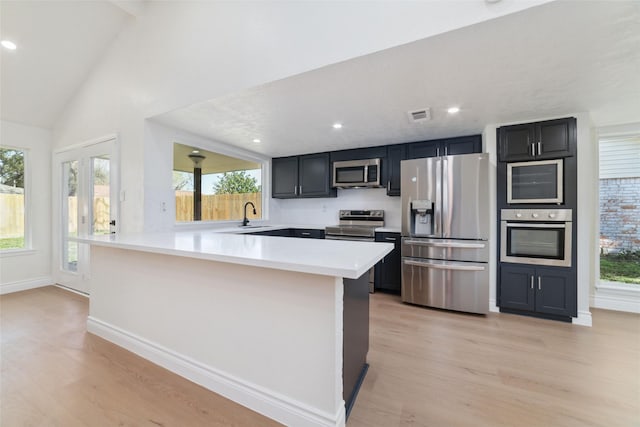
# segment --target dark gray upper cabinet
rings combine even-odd
[[[415,142],[407,144],[407,159],[411,159],[451,155],[478,153],[482,151],[482,139],[481,135],[472,135],[468,136]]]
[[[331,169],[329,153],[314,154],[299,156],[299,186],[298,197],[336,197],[337,193],[336,190],[331,188]]]
[[[553,120],[499,127],[498,134],[499,160],[505,162],[524,161],[537,159],[541,160],[575,156],[576,142],[576,118],[563,118]]]
[[[406,144],[399,144],[395,145],[387,146],[387,153],[385,165],[387,196],[400,196],[401,179],[400,174],[401,161],[406,159]]]
[[[321,197],[336,197],[336,190],[330,188],[331,169],[329,159],[329,153],[320,153],[307,155],[278,158],[272,159],[272,198]]]
[[[272,159],[272,197],[277,198],[286,198],[297,197],[298,175],[298,156],[291,156],[293,157],[277,158]]]
[[[452,155],[465,154],[478,153],[482,152],[482,139],[481,134],[454,138],[442,140],[442,144],[444,151],[444,155]]]
[[[354,149],[336,151],[330,152],[330,159],[331,163],[338,161],[361,160],[368,159],[381,158],[385,158],[387,153],[387,146],[377,146],[379,147],[374,147]]]

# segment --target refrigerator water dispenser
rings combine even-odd
[[[413,200],[410,207],[411,213],[411,235],[416,236],[427,236],[433,234],[433,203],[429,200]]]

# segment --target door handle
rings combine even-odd
[[[391,241],[395,242],[396,238],[390,237],[385,237],[385,240],[390,241]]]
[[[390,190],[390,180],[388,180],[387,185],[387,192],[391,191]]]
[[[413,240],[405,240],[404,243],[410,245],[415,245],[435,247],[442,248],[448,248],[471,249],[480,249],[485,248],[485,244],[481,243],[459,243],[455,242],[445,243],[429,242],[425,242]]]
[[[534,288],[534,277],[532,274],[530,277],[530,286],[533,291]]]
[[[302,193],[302,185],[299,185],[299,194],[301,197]]]
[[[415,266],[432,268],[444,270],[474,271],[481,271],[485,270],[485,267],[478,266],[472,265],[469,266],[465,265],[443,264],[437,264],[428,262],[418,261],[410,259],[405,259],[402,263],[409,265],[415,265]]]
[[[541,288],[541,278],[539,275],[537,279],[538,283],[538,289],[540,292]]]
[[[538,152],[538,156],[540,156],[542,153],[542,146],[541,142],[538,142],[537,145]]]

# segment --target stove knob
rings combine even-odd
[[[532,216],[534,218],[538,218],[539,216],[539,214],[537,213],[533,213]]]
[[[548,217],[552,219],[556,217],[556,214],[554,213],[550,213],[549,212]]]
[[[517,212],[515,216],[517,217],[515,218],[520,218],[522,217],[522,213]]]

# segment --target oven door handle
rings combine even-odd
[[[506,227],[517,228],[554,228],[563,229],[567,227],[565,223],[558,224],[540,223],[518,223],[506,222]]]
[[[437,264],[428,262],[420,261],[409,259],[405,259],[402,263],[409,265],[413,265],[421,267],[433,268],[437,269],[446,270],[474,271],[482,271],[486,269],[485,267],[473,265],[448,264]]]
[[[434,247],[443,248],[451,248],[474,249],[480,249],[485,248],[486,245],[482,243],[471,243],[449,242],[450,243],[442,242],[432,242],[412,240],[405,240],[404,243],[411,245],[417,245]]]
[[[333,240],[354,241],[360,241],[371,242],[375,242],[375,238],[359,237],[344,236],[332,235],[325,235],[325,239],[328,240]]]

